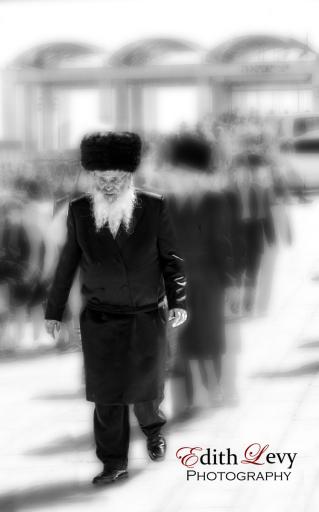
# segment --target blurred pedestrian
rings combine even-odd
[[[230,232],[230,221],[226,198],[215,177],[212,169],[213,155],[211,142],[197,133],[185,133],[171,137],[166,143],[166,168],[159,171],[162,187],[166,194],[178,242],[185,259],[186,271],[188,278],[189,319],[180,329],[178,338],[180,354],[180,359],[176,363],[175,371],[183,377],[184,391],[186,398],[186,410],[190,411],[197,404],[198,392],[195,371],[201,376],[201,383],[208,391],[210,403],[214,403],[221,392],[220,386],[222,374],[222,358],[225,351],[225,318],[224,313],[225,291],[231,299],[234,295],[233,259]],[[176,401],[183,401],[180,395]]]
[[[232,239],[234,246],[235,256],[234,260],[237,266],[236,273],[238,281],[238,286],[242,288],[243,295],[242,308],[248,314],[254,310],[257,281],[266,244],[273,245],[275,241],[275,229],[271,207],[271,188],[267,179],[270,173],[266,159],[262,153],[246,151],[240,154],[235,158],[232,171],[232,177],[228,191],[228,198],[232,212]]]

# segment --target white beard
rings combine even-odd
[[[128,231],[132,217],[136,198],[135,190],[133,186],[131,186],[126,190],[113,202],[108,201],[100,191],[96,190],[91,192],[92,207],[92,211],[94,218],[96,230],[97,231],[101,230],[106,224],[111,232],[114,239],[122,222],[124,227]]]

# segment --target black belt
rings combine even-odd
[[[140,313],[153,311],[158,309],[162,305],[158,303],[154,303],[141,306],[136,306],[114,305],[100,303],[96,303],[88,300],[86,307],[91,310],[98,311],[106,313],[114,314],[127,315],[134,315]]]

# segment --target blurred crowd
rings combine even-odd
[[[169,329],[170,351],[167,371],[172,379],[182,387],[183,398],[176,392],[177,402],[184,401],[190,409],[197,400],[194,374],[206,390],[213,389],[215,400],[225,366],[222,360],[231,344],[237,352],[240,321],[243,317],[266,313],[270,299],[276,253],[281,244],[291,244],[292,232],[286,206],[294,197],[301,201],[305,199],[301,180],[289,178],[286,162],[279,145],[280,135],[278,125],[257,116],[244,117],[233,114],[227,114],[214,121],[207,117],[193,129],[183,125],[173,137],[186,136],[190,131],[209,140],[213,149],[210,174],[196,176],[196,180],[171,172],[167,160],[170,136],[150,135],[144,138],[144,155],[136,179],[137,186],[162,193],[172,199],[176,222],[188,223],[195,199],[207,191],[214,192],[217,198],[215,211],[202,213],[216,217],[216,240],[226,235],[225,239],[230,240],[235,253],[232,279],[227,284],[227,261],[216,261],[216,275],[212,276],[208,284],[199,260],[190,261],[192,309],[214,303],[213,314],[209,323],[195,326],[197,339],[195,348],[191,340],[182,341],[187,353],[181,354],[182,331]],[[0,354],[15,354],[24,349],[37,349],[54,343],[44,332],[43,309],[61,245],[64,241],[67,206],[70,200],[88,190],[88,182],[76,159],[33,160],[16,167],[1,163],[0,268]],[[77,298],[80,294],[72,291],[63,326],[55,345],[58,350],[79,350],[80,346],[78,316],[81,306]],[[231,367],[232,383],[228,379],[229,399],[234,398],[235,372]],[[186,252],[197,240],[190,234],[189,239],[180,241]],[[198,341],[199,330],[208,341]],[[220,259],[227,259],[227,246]],[[267,259],[267,270],[262,268]],[[80,286],[77,278],[75,287]],[[206,310],[205,319],[210,316]]]
[[[186,262],[186,273],[188,282],[190,317],[186,327],[182,327],[176,332],[169,330],[170,354],[169,370],[174,391],[175,411],[192,412],[195,406],[236,401],[236,370],[240,344],[240,329],[243,318],[266,314],[270,305],[276,260],[280,247],[292,243],[293,234],[287,207],[291,200],[305,201],[302,183],[289,175],[284,155],[281,151],[278,126],[255,116],[245,118],[234,115],[225,115],[213,123],[208,117],[194,129],[182,125],[178,133],[164,137],[156,136],[149,142],[139,177],[141,186],[162,193],[167,197],[178,237],[179,246]],[[209,140],[212,148],[211,170],[210,174],[180,169],[179,162],[194,159],[193,169],[198,170],[206,153],[199,148],[202,140]],[[198,233],[198,226],[194,224],[194,218],[203,230],[209,226],[210,233]],[[191,150],[194,138],[198,141]],[[204,222],[208,216],[212,220]]]
[[[54,271],[59,250],[63,242],[65,233],[65,204],[77,190],[78,165],[59,161],[32,160],[21,165],[11,165],[7,162],[1,163],[0,239],[0,354],[13,354],[26,349],[36,349],[43,345],[43,340],[46,340],[43,324],[43,307]],[[62,332],[59,343],[63,344],[67,335]],[[71,330],[68,335],[71,339],[73,335]]]

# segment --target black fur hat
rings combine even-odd
[[[194,169],[202,171],[209,171],[212,165],[212,148],[210,142],[202,135],[195,133],[181,133],[183,134],[173,135],[167,139],[163,151],[163,159],[174,166],[180,166],[186,168]]]
[[[80,144],[81,156],[81,164],[86,171],[105,170],[119,170],[129,172],[135,172],[140,163],[141,153],[141,139],[136,133],[130,132],[96,132],[85,135]]]

